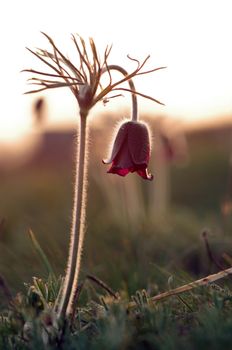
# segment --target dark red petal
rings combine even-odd
[[[147,169],[140,169],[136,171],[138,172],[137,173],[144,179],[152,181],[153,179],[153,175],[148,173]]]
[[[153,180],[153,175],[148,173],[147,169],[144,165],[144,167],[138,166],[132,166],[128,168],[123,168],[119,167],[114,164],[112,166],[107,172],[108,173],[116,174],[122,176],[126,176],[129,172],[134,173],[132,172],[137,172],[143,179],[150,180],[150,181]]]
[[[131,156],[134,163],[138,165],[142,164],[146,164],[147,165],[149,160],[150,154],[150,146],[149,133],[146,125],[140,122],[130,122],[130,125],[128,125],[128,145]]]
[[[126,176],[130,171],[129,169],[125,168],[121,168],[113,166],[106,172],[109,173],[116,174],[122,176]]]
[[[104,164],[111,164],[118,154],[122,146],[128,135],[128,123],[130,122],[126,122],[121,125],[117,133],[113,146],[111,155],[109,159],[103,161]]]
[[[132,168],[134,165],[133,161],[132,160],[131,155],[128,148],[128,139],[126,138],[121,147],[118,153],[114,159],[112,164],[118,168],[124,169],[123,168],[128,169]]]

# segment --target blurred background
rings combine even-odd
[[[150,54],[147,70],[164,65],[167,69],[136,78],[135,83],[138,90],[163,102],[165,107],[139,98],[140,117],[150,125],[152,137],[152,153],[149,169],[154,175],[154,182],[145,182],[135,174],[130,174],[125,178],[106,174],[107,168],[100,161],[107,156],[116,124],[123,118],[130,116],[130,95],[114,99],[105,106],[98,104],[89,117],[90,130],[89,173],[87,218],[87,233],[82,274],[93,273],[117,290],[123,289],[130,294],[138,288],[146,288],[155,283],[164,286],[168,276],[181,270],[195,276],[203,275],[217,269],[209,255],[202,234],[205,229],[216,259],[224,267],[228,266],[232,252],[231,228],[232,194],[231,154],[232,148],[232,66],[230,1],[208,1],[163,0],[125,1],[112,2],[103,0],[82,2],[70,0],[64,2],[43,0],[36,4],[23,0],[19,2],[9,1],[1,7],[1,56],[0,173],[0,273],[13,291],[24,289],[23,282],[29,282],[33,276],[46,277],[46,271],[35,251],[27,233],[31,228],[48,257],[57,275],[63,274],[67,256],[72,203],[75,144],[78,125],[78,109],[74,98],[68,88],[32,95],[22,95],[31,88],[26,83],[28,76],[20,71],[24,69],[43,67],[25,48],[48,48],[48,43],[40,32],[45,32],[53,38],[62,51],[75,58],[70,33],[77,33],[86,38],[93,37],[101,54],[107,44],[114,44],[109,63],[121,65],[129,71],[134,69],[134,63],[127,58],[127,54],[141,61]]]

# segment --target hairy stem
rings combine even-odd
[[[87,178],[87,169],[86,165],[87,161],[87,115],[80,114],[80,125],[78,145],[76,171],[75,180],[73,213],[71,231],[71,239],[69,251],[68,265],[67,268],[64,285],[58,307],[58,318],[63,318],[71,313],[75,292],[79,281],[79,277],[81,260],[84,239],[85,227],[86,190]]]
[[[57,312],[59,320],[71,314],[76,291],[78,286],[80,269],[83,246],[85,230],[85,217],[86,199],[87,169],[86,165],[87,161],[87,114],[80,112],[80,126],[78,147],[77,154],[77,159],[75,183],[74,204],[71,231],[71,239],[69,253],[68,264],[63,288],[60,299],[58,301]],[[135,88],[133,81],[130,79],[128,81],[132,94],[132,120],[137,122],[138,116],[137,96],[133,92]],[[123,74],[125,77],[129,74],[123,68],[117,65],[109,65],[105,71],[116,70]]]
[[[132,119],[133,121],[137,121],[138,119],[138,105],[137,98],[136,94],[131,93],[132,97]],[[112,70],[116,70],[123,74],[125,77],[129,74],[128,73],[125,69],[120,66],[116,65],[109,65],[108,67],[108,71]],[[135,91],[135,86],[131,78],[130,80],[129,78],[128,83],[129,85],[131,90],[134,91]]]

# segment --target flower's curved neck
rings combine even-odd
[[[138,107],[137,96],[132,91],[132,115],[131,117],[133,121],[138,121]],[[108,69],[104,72],[112,70],[116,70],[123,74],[125,77],[128,76],[128,72],[123,68],[121,66],[115,65],[108,65],[107,68]],[[131,90],[134,91],[135,91],[135,86],[131,78],[130,80],[129,78],[128,82]]]

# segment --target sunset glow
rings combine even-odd
[[[39,62],[24,48],[47,47],[47,43],[40,31],[48,33],[65,53],[74,54],[71,47],[71,33],[78,33],[84,37],[92,36],[100,50],[104,50],[105,45],[113,43],[113,47],[110,62],[120,64],[130,71],[135,65],[127,58],[127,54],[142,61],[147,55],[151,55],[147,69],[167,65],[167,69],[138,78],[135,83],[139,91],[152,96],[165,103],[164,107],[139,99],[140,106],[155,115],[160,114],[187,120],[201,120],[222,115],[229,115],[232,111],[232,60],[231,37],[232,29],[230,0],[218,1],[179,0],[175,1],[161,0],[146,0],[142,2],[134,1],[117,1],[117,6],[105,0],[86,2],[67,0],[64,8],[56,1],[41,0],[34,8],[28,0],[17,2],[10,1],[4,3],[0,28],[4,36],[1,45],[1,116],[0,141],[18,137],[30,131],[33,124],[31,115],[32,111],[31,105],[37,95],[27,96],[22,94],[29,89],[26,83],[27,75],[20,73],[21,69],[36,67]],[[43,94],[48,102],[48,123],[75,121],[76,116],[76,107],[75,102],[69,91],[61,90]],[[120,98],[111,105],[115,108],[127,103],[127,99]]]

